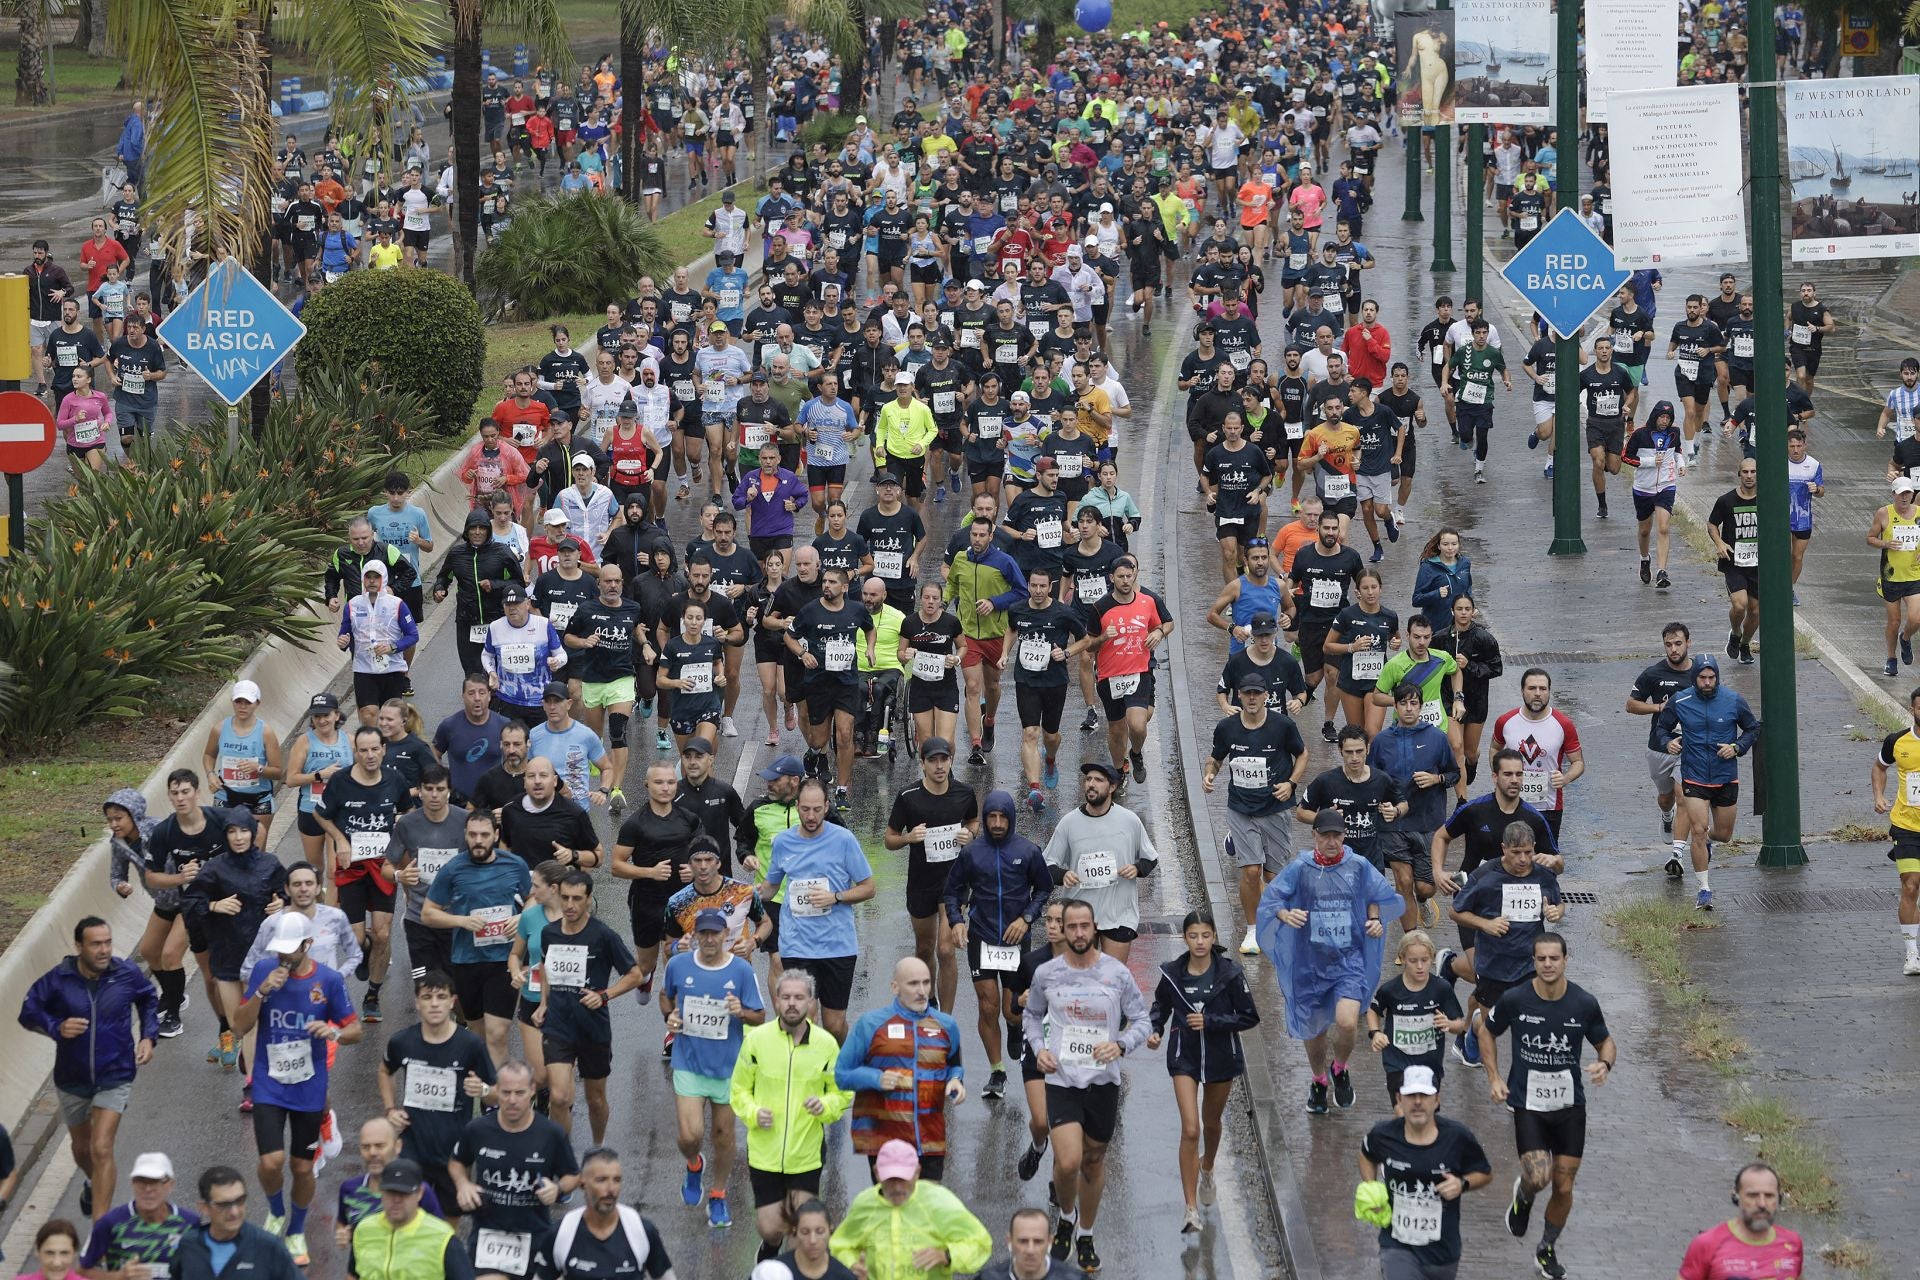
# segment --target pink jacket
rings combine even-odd
[[[69,392],[60,403],[56,421],[69,448],[88,448],[105,445],[107,431],[114,424],[114,413],[110,397],[104,391],[94,390],[83,395],[77,392]]]

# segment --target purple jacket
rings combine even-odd
[[[20,1026],[53,1039],[56,1045],[55,1086],[68,1092],[91,1094],[131,1082],[136,1075],[135,1052],[136,1040],[156,1040],[158,1028],[158,994],[151,980],[132,962],[116,956],[99,979],[90,981],[79,970],[75,956],[69,956],[37,980],[27,994],[18,1018]],[[72,1017],[88,1018],[89,1025],[81,1035],[70,1039],[60,1038],[60,1023]]]
[[[770,494],[763,491],[761,470],[757,468],[743,475],[732,497],[734,510],[748,511],[748,535],[754,538],[790,537],[793,533],[795,512],[806,509],[809,498],[808,486],[784,467],[777,470],[777,483]],[[795,511],[788,511],[784,504],[788,499],[795,503]]]

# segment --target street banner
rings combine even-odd
[[[1793,260],[1797,262],[1912,255],[1920,252],[1920,117],[1920,76],[1899,76],[1788,82],[1785,87]]]
[[[1552,89],[1555,71],[1555,25],[1551,0],[1456,0],[1456,124],[1550,125],[1552,121]]]
[[[1746,207],[1742,170],[1743,149],[1738,85],[1728,84],[1612,93],[1610,101],[1613,191],[1613,244],[1617,266],[1630,269],[1737,263],[1747,258]]]
[[[1454,58],[1455,11],[1438,9],[1416,14],[1400,13],[1395,18],[1396,54],[1396,88],[1402,127],[1441,126],[1454,124],[1455,112]]]
[[[1610,122],[1609,99],[1615,90],[1673,88],[1677,82],[1679,33],[1678,6],[1671,0],[1607,0],[1606,4],[1586,5],[1588,109],[1589,122]]]

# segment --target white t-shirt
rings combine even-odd
[[[1471,325],[1465,318],[1453,322],[1447,330],[1445,339],[1456,351],[1471,345],[1473,336]],[[1501,348],[1501,341],[1497,326],[1489,318],[1488,346],[1496,350]]]
[[[410,231],[426,231],[430,229],[430,217],[431,199],[425,191],[419,188],[409,188],[402,193],[401,201],[404,208],[403,229]]]

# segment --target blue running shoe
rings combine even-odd
[[[711,1228],[730,1228],[732,1224],[726,1197],[722,1195],[715,1195],[708,1198],[708,1219]]]
[[[686,1170],[683,1182],[683,1202],[689,1207],[697,1207],[701,1200],[704,1160]]]

